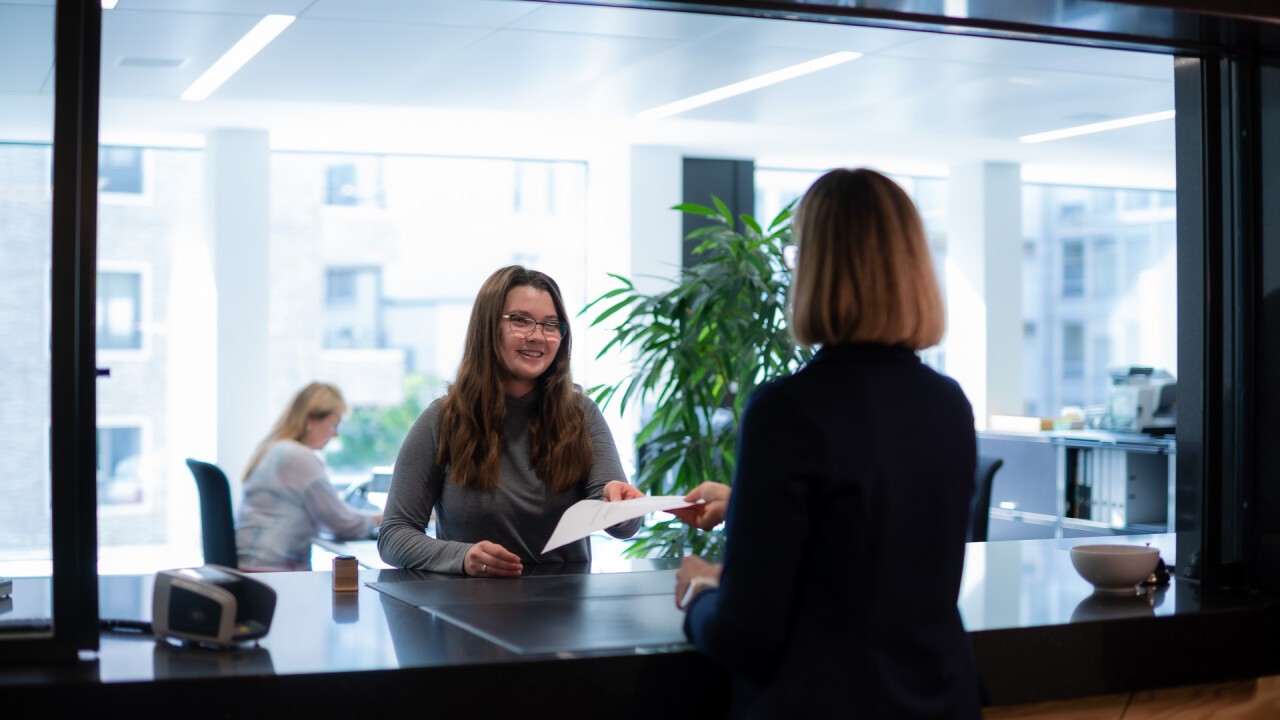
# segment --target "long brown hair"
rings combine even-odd
[[[455,379],[443,401],[437,462],[441,466],[451,465],[451,480],[460,485],[470,485],[487,490],[498,486],[506,407],[503,380],[507,371],[501,360],[501,317],[510,289],[527,286],[549,293],[559,321],[566,324],[568,319],[558,285],[547,274],[512,265],[495,272],[484,282],[473,305],[462,359]],[[537,378],[529,428],[532,466],[539,477],[549,482],[553,493],[561,493],[576,485],[588,475],[594,457],[581,403],[581,391],[570,378],[571,334],[566,327],[551,366]]]
[[[849,342],[871,342],[922,349],[939,343],[945,330],[945,312],[921,218],[909,197],[897,184],[880,173],[867,169],[834,169],[813,183],[801,201],[795,222],[798,254],[792,292],[792,333],[799,342],[807,345]]]
[[[339,390],[336,386],[327,383],[313,382],[299,391],[276,422],[268,436],[259,444],[245,473],[246,480],[265,455],[270,445],[281,440],[288,440],[300,441],[306,436],[308,420],[320,420],[335,414],[340,416],[346,414],[348,407]]]

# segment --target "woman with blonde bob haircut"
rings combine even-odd
[[[257,570],[310,570],[310,541],[321,527],[329,528],[340,540],[371,536],[380,516],[361,513],[343,502],[329,481],[318,452],[335,436],[342,417],[349,411],[339,389],[331,384],[313,382],[298,392],[257,449],[245,474],[244,495],[236,536],[240,569]]]
[[[757,388],[744,409],[732,494],[722,485],[705,484],[687,498],[707,501],[680,517],[703,529],[724,518],[727,530],[723,567],[687,556],[677,574],[676,605],[686,607],[685,633],[700,651],[733,673],[732,717],[849,717],[976,720],[982,715],[977,671],[957,606],[976,463],[973,410],[956,382],[926,366],[915,352],[938,342],[944,331],[944,312],[920,218],[906,194],[888,178],[871,170],[833,170],[817,180],[801,200],[796,220],[797,252],[792,301],[792,331],[799,342],[822,346],[801,371]]]
[[[613,439],[598,407],[572,381],[570,374],[571,331],[559,286],[546,274],[514,265],[494,272],[481,287],[473,306],[462,357],[455,380],[444,397],[429,405],[410,430],[397,459],[378,548],[384,560],[399,567],[490,577],[518,577],[526,564],[590,561],[589,539],[541,553],[565,509],[581,499],[622,500],[643,495],[625,480]],[[628,537],[639,528],[639,519],[607,528],[616,537]],[[436,518],[436,538],[423,534],[434,510]]]
[[[818,179],[806,194],[796,217],[797,259],[792,291],[792,333],[804,345],[828,345],[853,342],[869,342],[923,349],[940,343],[945,327],[945,312],[921,218],[909,197],[895,182],[872,170],[835,170]]]

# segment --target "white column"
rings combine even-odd
[[[273,418],[269,405],[268,370],[269,151],[268,132],[260,130],[218,129],[208,134],[205,156],[206,179],[205,214],[212,251],[217,298],[217,462],[232,482],[234,499],[239,497],[238,484],[254,447],[268,431]]]
[[[670,289],[672,285],[662,282],[659,278],[677,279],[683,255],[682,213],[669,209],[682,201],[683,156],[674,148],[638,146],[631,150],[630,196],[631,218],[630,227],[632,239],[630,255],[633,281],[646,293]]]
[[[604,242],[592,242],[588,256],[588,295],[591,300],[618,286],[608,273],[617,273],[633,281],[640,291],[652,294],[672,287],[661,278],[677,279],[682,247],[680,212],[669,209],[680,202],[682,191],[682,157],[676,149],[615,143],[599,147],[590,157],[588,234],[593,238],[609,238]],[[615,382],[629,375],[634,352],[612,352],[597,360],[594,355],[613,337],[611,329],[617,316],[606,321],[604,328],[585,328],[595,313],[576,322],[583,332],[574,343],[575,357],[586,357],[584,373],[575,372],[575,379],[585,386]],[[634,438],[640,426],[640,405],[633,401],[623,416],[619,414],[617,401],[603,410],[625,467],[630,473],[635,469]]]
[[[973,405],[977,427],[985,429],[990,415],[1022,415],[1022,261],[1020,168],[1017,164],[988,162],[952,167],[949,182],[949,213],[946,281],[947,285],[948,329],[946,340],[946,371],[960,383]]]

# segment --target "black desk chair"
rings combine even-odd
[[[224,473],[215,465],[187,458],[186,462],[196,480],[200,501],[204,562],[237,569],[238,560],[229,482]]]
[[[968,542],[984,542],[988,541],[989,515],[993,480],[996,473],[1003,464],[1003,459],[979,454],[975,476],[975,492],[970,523]]]

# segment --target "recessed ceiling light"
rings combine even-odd
[[[295,20],[297,16],[285,15],[267,15],[221,57],[185,91],[180,96],[181,100],[196,101],[205,99],[259,52]]]
[[[120,0],[101,0],[101,8],[104,10],[110,10],[115,8]]]
[[[635,117],[643,120],[664,118],[775,84],[857,59],[862,55],[856,52],[837,52],[806,62],[784,68],[715,89],[638,113]]]
[[[1176,114],[1173,110],[1159,112],[1101,122],[1092,123],[1058,130],[1026,135],[1019,137],[1019,141],[1023,143],[1037,143],[1050,141],[1144,124],[1173,119]]]

